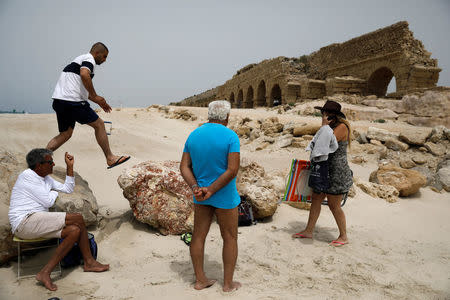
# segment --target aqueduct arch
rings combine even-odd
[[[234,92],[231,92],[229,99],[230,103],[232,107],[235,106],[235,101]]]
[[[407,22],[403,21],[387,27],[365,34],[342,43],[331,44],[313,53],[296,58],[279,57],[262,61],[257,64],[250,64],[238,70],[236,74],[222,85],[198,95],[184,99],[180,104],[197,106],[203,103],[208,103],[215,99],[225,99],[230,95],[229,100],[233,103],[231,95],[237,96],[234,100],[233,107],[273,106],[273,99],[280,98],[283,104],[297,102],[303,99],[314,99],[337,93],[384,96],[391,79],[395,76],[396,92],[387,96],[401,97],[406,94],[435,87],[438,81],[440,69],[437,64],[437,59],[431,58],[431,53],[426,51],[421,41],[414,38]]]
[[[242,108],[243,106],[243,90],[241,90],[243,89],[239,90],[237,99],[236,106],[238,108]]]
[[[282,92],[280,87],[278,84],[274,84],[271,90],[270,96],[268,104],[269,107],[274,106],[274,100],[278,100],[280,105],[282,102],[283,104],[282,97]]]
[[[249,86],[247,90],[246,101],[243,103],[245,103],[244,107],[247,108],[253,108],[254,98],[253,100],[254,96],[253,87],[251,86]]]
[[[387,91],[388,86],[391,80],[394,76],[394,74],[389,68],[385,67],[381,67],[373,72],[370,76],[367,82],[367,86],[368,92],[369,94],[373,94],[379,97],[385,96]]]
[[[255,106],[265,106],[266,104],[266,88],[265,81],[263,80],[261,80],[258,86],[257,91],[257,98],[256,96]]]

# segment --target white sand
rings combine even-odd
[[[243,284],[241,289],[226,296],[220,291],[223,279],[221,255],[222,244],[217,224],[213,224],[206,243],[205,268],[208,276],[220,280],[212,288],[196,292],[191,285],[194,278],[188,248],[177,236],[161,236],[148,226],[135,221],[116,181],[118,176],[123,169],[146,160],[180,160],[184,142],[188,135],[206,116],[206,108],[190,108],[201,118],[195,122],[167,119],[160,112],[129,108],[109,114],[101,113],[102,119],[114,122],[110,140],[113,151],[118,154],[128,154],[133,157],[127,164],[106,171],[106,163],[90,127],[77,125],[72,139],[56,152],[54,157],[57,165],[63,166],[63,152],[68,151],[75,156],[75,169],[88,182],[99,204],[101,213],[112,218],[103,229],[94,232],[99,246],[99,261],[111,264],[111,271],[99,274],[84,273],[81,268],[63,270],[63,277],[56,280],[58,291],[51,293],[31,279],[23,279],[19,285],[16,279],[17,264],[13,261],[9,267],[0,268],[0,299],[45,299],[56,296],[62,299],[147,299],[151,298],[172,299],[357,299],[450,299],[450,198],[448,193],[436,193],[427,188],[422,188],[419,194],[392,204],[365,194],[358,189],[355,198],[350,198],[345,206],[350,244],[340,248],[331,247],[327,244],[339,235],[331,212],[324,206],[316,228],[314,240],[292,240],[291,234],[304,228],[309,212],[281,204],[273,218],[255,226],[239,228],[239,255],[234,278]],[[57,134],[56,118],[54,114],[35,115],[0,115],[0,145],[7,149],[25,153],[33,147],[45,147],[50,138]],[[242,155],[258,162],[269,172],[276,170],[286,171],[292,158],[308,158],[304,150],[289,148],[276,151],[266,150],[252,152],[252,145],[242,145]],[[253,110],[233,110],[232,116],[248,116],[253,119],[276,115],[283,121],[318,122],[318,118],[308,118],[290,115],[281,115],[261,109]],[[372,161],[364,165],[351,165],[355,175],[365,180],[376,167],[376,162]],[[388,123],[375,125],[381,128],[396,128],[399,124]],[[353,122],[356,127],[366,128],[376,123]]]

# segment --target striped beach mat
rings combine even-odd
[[[301,160],[293,159],[291,165],[290,171],[289,173],[284,196],[282,201],[295,202],[311,202],[312,190],[308,184],[310,173],[310,169],[311,165],[310,161]]]

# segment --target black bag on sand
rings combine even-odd
[[[327,161],[315,162],[311,161],[310,175],[308,183],[308,185],[316,191],[322,192],[326,191],[329,187],[330,185],[328,177],[329,170],[328,169],[328,161],[326,160]]]
[[[78,243],[75,243],[73,247],[61,261],[61,265],[63,268],[67,268],[80,265],[84,263],[83,260],[80,248],[79,249]],[[88,233],[89,246],[91,251],[92,256],[96,259],[98,250],[97,244],[92,233]],[[60,244],[64,239],[60,238]]]
[[[239,205],[238,206],[238,226],[248,226],[256,224],[256,221],[254,220],[252,208],[251,203],[243,196],[241,196],[241,201]]]

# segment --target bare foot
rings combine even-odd
[[[41,271],[35,276],[36,280],[42,283],[47,289],[51,291],[55,291],[57,290],[57,286],[56,285],[52,283],[49,273],[46,273]]]
[[[240,282],[234,281],[233,281],[230,286],[225,286],[224,284],[223,291],[226,292],[232,292],[239,289],[242,286]]]
[[[309,233],[305,231],[301,231],[301,232],[296,233],[292,235],[292,238],[312,238],[312,233]]]
[[[85,272],[103,272],[109,270],[109,264],[102,264],[96,261],[93,261],[95,262],[88,264],[89,263],[85,263],[83,268]]]
[[[202,289],[211,287],[217,280],[213,279],[209,279],[205,281],[196,281],[194,285],[194,289],[198,290],[202,290]]]

